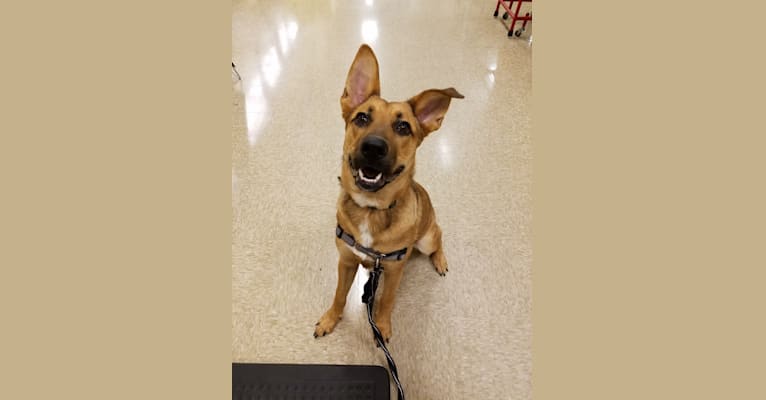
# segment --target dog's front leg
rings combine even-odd
[[[391,314],[393,307],[396,294],[403,272],[405,261],[386,265],[383,274],[383,291],[380,300],[375,303],[376,312],[375,318],[375,322],[384,339],[388,342],[392,335],[391,318]]]
[[[337,323],[342,317],[343,310],[345,306],[348,293],[353,282],[357,271],[358,262],[341,257],[338,264],[338,280],[335,294],[332,306],[328,309],[316,324],[314,335],[315,338],[331,333]]]

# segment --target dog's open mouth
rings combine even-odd
[[[357,187],[365,191],[372,192],[379,190],[388,183],[392,181],[401,174],[405,166],[401,166],[395,170],[393,174],[387,174],[382,170],[373,166],[364,166],[356,169],[349,158],[349,165]]]
[[[363,167],[356,170],[355,173],[356,182],[357,186],[366,191],[376,191],[383,187],[387,183],[383,176],[384,172],[372,167]]]
[[[373,168],[366,167],[359,169],[358,173],[361,181],[368,184],[376,184],[382,179],[383,173]]]

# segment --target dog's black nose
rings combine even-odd
[[[385,140],[378,136],[367,136],[363,141],[361,147],[361,151],[363,156],[369,160],[379,160],[386,156],[388,150],[388,146]]]

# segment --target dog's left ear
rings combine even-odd
[[[451,98],[463,98],[465,97],[453,88],[441,89],[434,89],[427,90],[408,100],[408,102],[412,108],[416,118],[424,131],[424,137],[439,128],[450,104]]]

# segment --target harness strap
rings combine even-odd
[[[403,259],[406,254],[408,248],[404,248],[387,254],[378,252],[373,249],[365,247],[358,243],[353,236],[343,230],[340,225],[337,225],[336,230],[336,236],[346,243],[349,246],[369,256],[374,259],[379,259],[383,261],[391,261],[393,260],[398,261]]]

